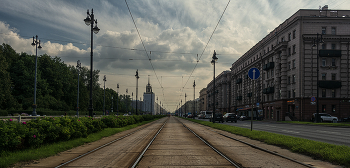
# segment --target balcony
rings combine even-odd
[[[322,57],[341,57],[341,50],[319,50],[319,56]]]
[[[247,97],[252,97],[252,91],[251,93],[247,93]]]
[[[324,81],[318,81],[318,84],[320,88],[333,89],[341,88],[342,86],[341,81],[336,81],[330,80],[326,81],[328,80]]]
[[[269,88],[264,88],[263,90],[263,94],[267,94],[274,93],[274,87],[267,87]]]
[[[270,62],[268,63],[263,66],[263,70],[267,70],[275,68],[274,67],[274,62]]]
[[[238,84],[242,83],[242,78],[238,78],[236,81],[236,84]]]
[[[238,96],[237,95],[236,100],[242,100],[242,96]]]

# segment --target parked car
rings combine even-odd
[[[212,116],[214,115],[211,116],[210,120],[212,123],[214,119],[215,122],[218,121],[223,123],[224,122],[223,117],[224,116],[220,113],[215,113],[215,117]]]
[[[233,122],[237,123],[237,115],[233,113],[227,113],[223,116],[223,120],[226,122],[230,121]]]
[[[323,113],[319,113],[319,121],[322,122],[331,122],[335,123],[338,122],[338,118],[330,115],[331,114]],[[311,120],[314,121],[315,121],[317,113],[314,113]]]
[[[344,122],[350,122],[350,116],[346,118],[344,118],[341,120]]]
[[[186,117],[189,118],[194,118],[192,114],[190,114]]]
[[[242,121],[247,120],[249,118],[246,116],[240,116],[239,120],[240,119]]]
[[[198,119],[204,119],[205,118],[204,114],[200,114],[199,116],[198,114]]]

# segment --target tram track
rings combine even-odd
[[[157,121],[136,130],[124,134],[113,140],[85,153],[81,153],[76,157],[56,166],[43,166],[35,165],[30,167],[129,167],[175,167],[180,166],[189,167],[193,166],[200,167],[234,167],[238,168],[249,167],[313,167],[313,166],[279,154],[275,151],[270,151],[236,138],[230,136],[230,134],[186,120],[173,117],[168,117]],[[255,160],[251,160],[252,157],[255,153]]]
[[[260,147],[249,143],[242,140],[238,139],[226,134],[221,133],[218,131],[212,128],[196,123],[194,124],[198,125],[203,128],[211,132],[215,133],[220,136],[227,138],[231,140],[236,141],[243,144],[255,149],[266,153],[267,154],[273,155],[287,160],[291,162],[293,162],[300,165],[300,166],[305,167],[312,168],[316,168],[312,165],[304,163],[292,158],[285,156],[274,151],[271,151]],[[215,135],[210,135],[213,136]]]
[[[154,130],[157,129],[169,119],[163,118],[158,120],[142,126],[133,130],[123,132],[113,135],[118,138],[113,139],[109,137],[105,139],[103,145],[99,142],[96,148],[92,148],[89,146],[96,146],[93,142],[82,146],[86,147],[78,147],[81,149],[72,149],[52,157],[37,161],[35,163],[24,166],[25,167],[53,167],[57,168],[64,167],[115,167],[109,165],[120,165],[116,167],[127,167],[122,164],[127,165],[134,160],[135,152],[137,153],[139,149],[143,148],[145,143],[150,136],[154,135]],[[99,156],[106,152],[110,153],[108,161],[115,160],[110,163],[102,163],[108,165],[104,165],[97,163],[106,161]],[[77,157],[63,156],[63,155],[74,155]],[[108,151],[115,151],[118,153],[112,153]],[[63,158],[70,158],[64,161]],[[60,164],[59,162],[62,158],[62,162]],[[110,141],[106,141],[107,139],[111,139]],[[87,147],[88,151],[85,149]]]

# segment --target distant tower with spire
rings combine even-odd
[[[152,90],[152,87],[150,83],[150,77],[148,74],[148,84],[146,86],[146,93],[145,91],[143,96],[144,102],[144,104],[143,111],[150,114],[155,115],[156,115],[156,114],[155,110],[156,111],[154,107],[155,103],[154,105],[155,99],[155,95]]]

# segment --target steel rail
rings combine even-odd
[[[314,166],[300,162],[294,159],[282,155],[268,150],[249,143],[229,136],[218,132],[212,129],[206,128],[207,129],[220,135],[233,140],[240,142],[249,146],[256,149],[272,154],[283,158],[291,161],[302,165],[310,168],[315,168]]]
[[[165,122],[155,135],[152,139],[144,149],[134,163],[131,167],[131,168],[135,168],[145,153],[148,149],[149,147],[153,142],[163,128],[167,122],[167,119]]]
[[[204,127],[204,128],[208,130],[216,133],[227,138],[240,142],[251,147],[267,153],[269,153],[283,158],[291,161],[302,165],[310,168],[315,168],[314,166],[300,162],[294,159],[282,155],[268,150],[249,143],[229,136],[216,131],[216,130],[209,128],[206,127],[206,126],[199,124],[200,125]],[[196,124],[198,124],[197,122]]]
[[[64,166],[77,160],[98,150],[103,148],[115,142],[125,138],[131,135],[148,127],[153,124],[150,124],[142,128],[136,130],[121,137],[107,143],[92,150],[81,155],[80,155],[77,157],[66,162],[62,163],[54,168],[59,168]]]
[[[208,146],[221,156],[223,157],[233,165],[237,168],[242,168],[242,165],[238,163],[221,152],[212,145],[207,141],[203,138],[197,134],[183,123],[182,122],[177,119],[180,123],[182,123],[182,125],[186,128],[198,138],[201,140]]]

